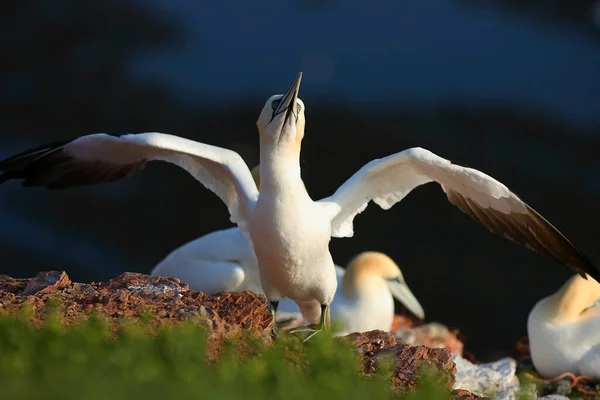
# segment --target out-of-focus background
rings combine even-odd
[[[38,144],[99,132],[118,133],[160,131],[234,149],[253,167],[259,160],[255,120],[269,95],[284,92],[301,69],[304,73],[300,96],[306,102],[307,129],[302,152],[302,175],[312,198],[326,197],[367,161],[419,145],[451,160],[480,169],[505,183],[568,235],[599,264],[600,215],[600,1],[548,0],[437,0],[416,2],[316,0],[195,2],[164,0],[24,0],[3,4],[0,16],[2,55],[0,59],[0,159]],[[480,359],[493,358],[508,351],[526,329],[526,315],[538,299],[556,290],[572,274],[552,259],[521,248],[489,232],[448,203],[439,185],[421,186],[391,210],[384,212],[373,204],[355,220],[355,238],[332,239],[331,247],[336,263],[343,265],[360,250],[379,250],[391,255],[403,269],[408,283],[425,308],[428,319],[460,328],[467,338],[466,346]],[[141,174],[117,183],[59,191],[22,188],[13,181],[0,187],[0,273],[27,278],[40,270],[63,269],[76,281],[104,280],[124,271],[147,272],[172,249],[205,233],[232,226],[226,209],[219,199],[174,165],[152,164]]]

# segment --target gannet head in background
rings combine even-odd
[[[347,267],[345,277],[342,283],[342,292],[343,296],[349,299],[363,297],[371,297],[376,293],[377,295],[384,294],[386,285],[393,297],[406,306],[408,310],[420,319],[424,319],[425,315],[423,308],[409,288],[398,265],[387,255],[379,252],[371,251],[367,251],[361,253],[352,259]],[[390,317],[393,318],[393,311]]]
[[[257,127],[259,132],[261,145],[265,143],[270,143],[282,145],[293,145],[298,148],[304,135],[305,123],[305,107],[303,101],[298,97],[298,93],[302,76],[302,72],[300,72],[291,86],[285,94],[279,94],[271,96],[266,102],[261,112],[257,121]]]
[[[538,301],[531,311],[528,317],[527,326],[532,361],[537,371],[544,377],[552,378],[566,372],[589,376],[595,379],[600,379],[600,306],[597,302],[600,298],[600,284],[593,279],[586,279],[578,275],[574,275],[556,292]]]
[[[539,302],[541,312],[540,314],[545,320],[555,322],[571,322],[579,318],[584,311],[594,303],[594,301],[600,298],[600,283],[592,279],[585,278],[577,274],[573,276],[563,284],[563,286],[554,293]]]

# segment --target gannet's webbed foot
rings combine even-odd
[[[273,317],[273,326],[272,330],[270,334],[272,338],[275,338],[279,336],[279,329],[277,325],[275,317],[276,317],[276,312],[278,307],[279,301],[269,301],[268,307]]]
[[[288,331],[289,333],[293,333],[310,332],[309,335],[302,340],[303,343],[307,341],[313,337],[318,333],[324,330],[329,329],[329,305],[325,304],[321,304],[321,313],[320,322],[318,326],[312,325],[295,328]]]

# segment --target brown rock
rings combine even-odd
[[[396,371],[393,379],[394,383],[398,388],[405,389],[414,389],[419,379],[422,375],[422,367],[429,365],[433,366],[440,373],[438,377],[445,385],[450,390],[455,381],[456,367],[452,359],[452,355],[447,349],[433,348],[422,346],[414,346],[404,343],[387,349],[377,354],[376,359],[382,356],[386,353],[393,353],[395,357],[395,365]]]
[[[395,331],[394,336],[404,341],[413,345],[424,345],[430,347],[449,349],[452,354],[463,356],[464,346],[462,341],[458,338],[456,334],[442,324],[433,322],[414,327],[406,328],[402,328]]]
[[[62,293],[64,297],[75,299],[77,299],[77,302],[81,304],[89,304],[99,301],[100,293],[89,284],[76,282],[69,287],[65,288]]]
[[[221,292],[211,296],[206,296],[203,303],[204,306],[211,309],[220,316],[223,321],[225,327],[236,325],[244,329],[252,329],[257,331],[264,335],[271,331],[273,324],[273,318],[268,309],[266,297],[250,291],[243,291],[242,293],[228,292]]]
[[[378,330],[377,330],[360,333],[354,333],[344,336],[344,340],[350,341],[362,357],[363,361],[363,371],[371,373],[376,371],[376,363],[374,358],[375,354],[382,350],[396,345],[402,342],[393,337],[390,333]]]
[[[98,286],[108,290],[124,289],[153,291],[154,293],[162,291],[188,291],[189,287],[187,283],[183,283],[177,278],[167,278],[159,276],[153,276],[139,273],[125,272],[106,283],[92,283],[92,286]]]
[[[390,333],[379,331],[372,331],[363,333],[355,333],[345,336],[344,340],[350,340],[361,356],[363,361],[363,370],[367,375],[376,372],[378,361],[385,357],[393,357],[394,369],[392,380],[395,387],[401,390],[411,390],[415,388],[422,374],[422,366],[431,365],[438,373],[436,377],[439,377],[447,388],[451,389],[454,382],[454,377],[456,373],[456,367],[452,359],[452,355],[447,349],[433,348],[422,346],[412,346],[397,339]]]
[[[67,275],[64,271],[48,271],[39,273],[32,279],[31,279],[23,291],[18,296],[26,296],[36,294],[46,294],[57,291],[71,284],[71,282]]]
[[[0,275],[0,292],[11,293],[16,294],[22,291],[27,285],[31,279],[29,278],[13,278],[9,276],[5,275]]]
[[[146,312],[152,323],[158,325],[168,322],[178,322],[193,318],[204,319],[207,327],[215,334],[230,332],[252,331],[267,337],[272,327],[272,317],[267,308],[266,297],[251,292],[235,293],[224,292],[211,296],[188,289],[188,285],[175,278],[166,278],[136,273],[125,273],[110,281],[89,284],[83,283],[72,283],[64,272],[56,271],[41,272],[32,279],[16,279],[6,276],[0,276],[0,308],[5,314],[17,313],[26,303],[33,307],[33,322],[38,323],[44,318],[44,308],[51,295],[58,295],[61,299],[61,315],[64,322],[68,324],[85,318],[95,309],[103,311],[105,315],[115,320],[125,317],[137,317]]]
[[[459,389],[461,390],[457,390],[453,391],[453,399],[476,400],[483,399],[485,398],[476,395],[466,390]]]

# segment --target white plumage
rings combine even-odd
[[[235,227],[227,229],[215,231],[195,239],[175,249],[155,266],[150,274],[168,277],[176,277],[187,283],[191,289],[210,294],[214,294],[222,291],[239,292],[249,290],[258,293],[263,293],[260,281],[258,266],[251,244],[241,232],[239,228]]]
[[[581,375],[586,375],[596,379],[600,379],[600,303],[600,284],[591,279],[586,280],[575,274],[555,293],[541,300],[534,306],[529,315],[527,325],[531,357],[536,370],[542,375],[548,378],[552,378],[566,372]]]
[[[434,181],[440,184],[446,193],[446,187],[457,192],[473,201],[482,208],[491,208],[507,215],[511,213],[528,213],[525,204],[501,183],[477,170],[456,165],[423,148],[412,148],[383,158],[374,160],[364,166],[341,186],[333,195],[320,201],[332,210],[332,229],[334,237],[353,237],[352,222],[355,216],[365,210],[371,199],[385,211],[401,200],[416,187]]]

